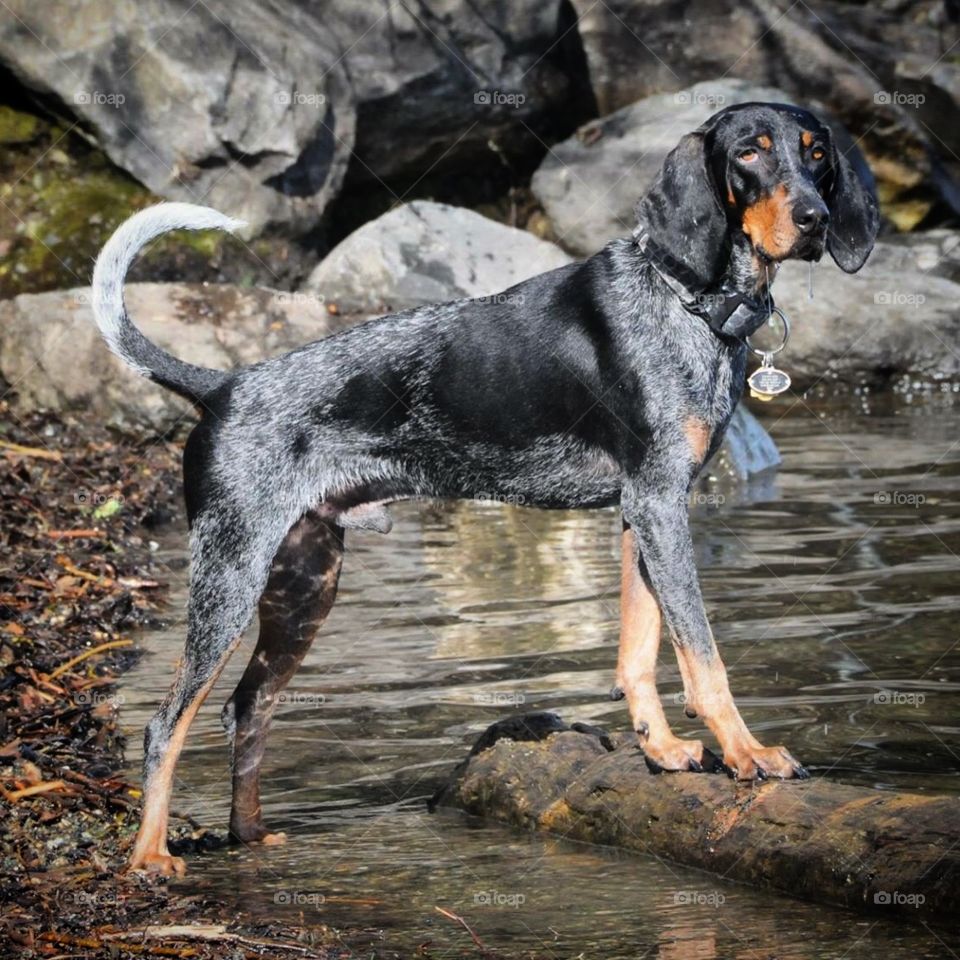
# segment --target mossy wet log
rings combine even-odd
[[[819,779],[739,785],[722,774],[652,774],[632,738],[609,739],[598,729],[575,724],[570,729],[552,714],[540,714],[503,721],[488,729],[433,802],[526,828],[653,855],[712,872],[725,878],[820,902],[925,920],[954,921],[960,914],[960,802],[959,798],[878,791]]]

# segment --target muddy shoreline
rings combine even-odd
[[[30,956],[78,955],[210,957],[270,955],[332,958],[354,955],[346,940],[355,938],[320,924],[265,923],[226,903],[199,896],[185,896],[161,883],[121,873],[139,821],[139,790],[122,774],[124,739],[118,727],[115,682],[139,657],[134,629],[163,622],[166,585],[153,558],[152,532],[175,520],[180,511],[180,444],[164,439],[133,441],[90,421],[38,415],[14,418],[6,404],[0,405],[0,542],[4,558],[0,563],[0,824],[0,954]],[[220,845],[224,840],[182,819],[173,828],[181,851]]]

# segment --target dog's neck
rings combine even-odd
[[[735,236],[731,243],[726,267],[712,283],[704,287],[689,266],[660,250],[649,249],[649,239],[642,227],[634,232],[634,242],[648,262],[689,312],[699,316],[719,335],[741,341],[765,322],[773,306],[769,288],[776,271],[776,264],[762,261],[745,236]]]
[[[772,284],[780,265],[776,262],[765,259],[755,251],[752,245],[745,235],[732,243],[728,263],[718,284],[719,289],[740,294],[748,298],[761,299],[769,297]]]

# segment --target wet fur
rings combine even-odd
[[[834,155],[829,180],[804,175],[788,151],[767,185],[733,183],[718,168],[719,156],[748,129],[778,141],[819,123],[796,108],[753,104],[723,112],[681,142],[638,209],[638,237],[615,240],[594,256],[523,282],[503,296],[426,306],[368,322],[280,357],[228,372],[204,370],[170,357],[142,338],[127,318],[120,293],[124,274],[139,244],[170,227],[236,226],[213,211],[173,204],[147,211],[123,226],[99,259],[94,281],[96,316],[111,349],[144,374],[194,400],[203,415],[185,445],[184,478],[192,554],[188,634],[182,670],[146,733],[144,771],[149,817],[131,861],[136,867],[165,862],[166,806],[178,744],[172,741],[178,722],[194,710],[234,639],[246,628],[262,595],[270,613],[254,659],[224,715],[235,756],[233,832],[243,840],[263,834],[255,783],[273,697],[295,668],[334,598],[345,527],[389,528],[384,503],[411,497],[472,498],[484,491],[543,508],[621,507],[635,555],[627,564],[656,596],[675,643],[706,670],[721,670],[701,598],[686,518],[686,495],[699,470],[719,445],[743,389],[748,350],[742,340],[716,334],[684,299],[730,288],[757,294],[769,272],[759,273],[756,246],[743,230],[742,212],[778,190],[794,199],[805,190],[852,207],[843,216],[854,243],[841,253],[848,266],[865,258],[877,229],[869,185],[854,176],[844,196],[831,194],[844,175]],[[305,568],[309,578],[284,599],[284,579]]]

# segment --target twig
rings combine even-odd
[[[133,641],[128,639],[126,640],[116,640],[107,642],[90,649],[71,659],[57,668],[49,675],[49,679],[52,680],[69,670],[77,664],[86,659],[96,654],[112,648],[132,645]]]
[[[52,539],[98,538],[102,538],[105,536],[104,531],[97,528],[81,528],[69,530],[50,530],[46,531],[46,535]]]
[[[94,937],[81,937],[50,931],[40,933],[37,939],[43,941],[76,948],[100,949],[105,945],[102,939]],[[199,951],[191,948],[172,948],[160,946],[151,946],[132,944],[127,944],[123,948],[129,952],[155,956],[185,958],[199,956]]]
[[[189,939],[229,942],[254,947],[267,947],[287,950],[308,956],[317,957],[309,948],[296,944],[280,941],[249,937],[228,932],[224,924],[204,925],[167,925],[149,926],[136,930],[101,934],[103,941],[137,939],[135,938]]]
[[[452,912],[435,905],[435,910],[449,919],[462,925],[471,937],[478,948],[485,954],[489,953],[488,949],[467,923],[462,917]]]
[[[23,798],[42,793],[50,792],[56,790],[69,789],[69,787],[62,778],[57,780],[44,782],[13,791],[4,791],[6,800],[10,802],[15,802]]]
[[[62,455],[60,452],[34,447],[30,447],[7,441],[0,440],[0,447],[14,453],[35,458],[62,461]]]

